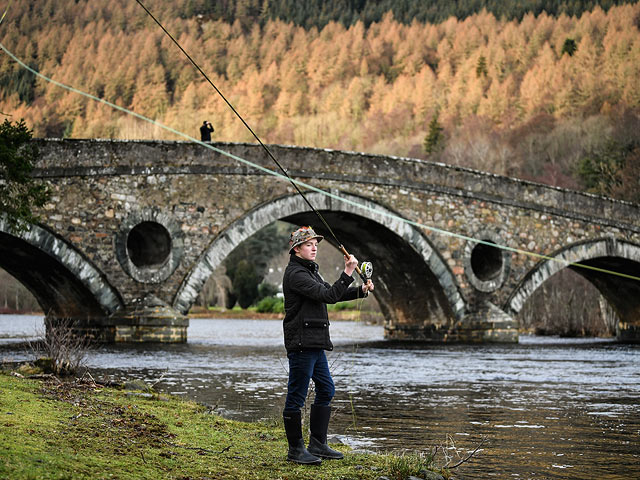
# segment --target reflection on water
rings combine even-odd
[[[486,436],[480,455],[456,470],[459,478],[623,479],[640,478],[640,347],[604,341],[530,337],[523,337],[519,345],[414,345],[383,342],[381,327],[336,321],[331,328],[336,349],[328,354],[337,388],[332,431],[347,444],[373,450],[426,450],[435,445],[447,447],[449,453],[470,451]],[[100,347],[87,359],[93,375],[142,379],[152,382],[162,378],[158,386],[166,391],[208,403],[230,418],[250,420],[280,416],[286,390],[287,364],[282,342],[281,322],[258,320],[196,320],[191,320],[187,345],[120,345]],[[17,343],[21,335],[32,336],[43,321],[37,317],[0,317],[0,358],[17,361],[31,356]]]

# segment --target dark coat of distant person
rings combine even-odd
[[[214,130],[214,129],[210,122],[206,121],[204,121],[202,126],[200,127],[201,141],[204,142],[210,142],[211,140],[211,134]]]

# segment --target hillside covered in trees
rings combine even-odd
[[[554,16],[562,14],[570,16],[577,16],[598,6],[607,11],[611,6],[634,2],[622,0],[606,0],[602,1],[584,0],[450,0],[255,0],[189,0],[179,3],[177,12],[174,5],[164,7],[166,16],[177,15],[183,18],[198,16],[211,20],[222,20],[228,23],[233,23],[237,20],[246,26],[258,23],[262,26],[270,20],[279,20],[308,28],[316,27],[321,29],[331,22],[336,22],[348,27],[358,22],[362,22],[366,28],[376,22],[380,22],[387,12],[391,12],[395,19],[405,24],[418,23],[439,23],[451,17],[463,20],[469,16],[485,10],[498,18],[521,20],[525,14],[529,13],[537,16],[543,12]]]
[[[173,3],[149,0],[145,3],[245,117],[265,142],[316,146],[431,159],[572,188],[584,189],[640,202],[640,88],[640,7],[637,3],[577,1],[426,1],[332,1],[254,0],[214,2],[195,0]],[[0,29],[1,43],[28,63],[50,77],[133,110],[196,137],[203,119],[213,121],[216,141],[253,141],[244,126],[135,1],[31,0],[12,5]],[[172,138],[164,131],[41,81],[4,56],[0,57],[0,111],[26,120],[38,136],[129,138]]]

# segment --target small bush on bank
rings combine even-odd
[[[274,285],[267,282],[263,282],[258,285],[258,297],[260,300],[266,297],[274,297],[278,292],[278,287]]]
[[[331,304],[327,306],[328,311],[335,311],[352,310],[356,310],[359,308],[357,300],[351,300],[353,301],[340,302],[335,304]]]
[[[257,312],[264,313],[284,313],[284,300],[273,296],[269,296],[264,298],[258,302],[256,309]]]
[[[423,478],[444,479],[441,475],[432,472],[437,469],[434,460],[435,453],[415,453],[413,454],[402,454],[385,457],[391,479],[403,480],[409,478]]]

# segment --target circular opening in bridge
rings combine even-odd
[[[155,266],[162,264],[168,257],[171,251],[171,236],[168,230],[162,225],[156,222],[149,221],[145,221],[134,227],[129,233],[127,239],[127,252],[132,263],[139,268]]]
[[[490,245],[484,244],[478,244],[472,249],[470,261],[472,270],[474,274],[479,280],[484,281],[492,280],[496,278],[500,275],[503,265],[503,258],[501,250]],[[495,243],[485,240],[485,242],[493,244]]]

